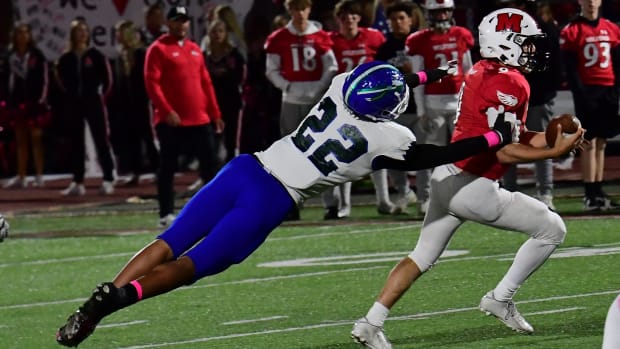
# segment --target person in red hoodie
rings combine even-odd
[[[177,168],[177,158],[183,149],[193,149],[200,163],[200,176],[206,184],[216,173],[216,163],[213,132],[221,133],[224,127],[209,73],[206,68],[202,53],[198,45],[187,38],[190,22],[190,18],[186,7],[178,6],[170,9],[167,15],[169,33],[161,36],[150,46],[146,54],[145,71],[145,80],[147,92],[152,102],[154,111],[153,119],[160,146],[160,164],[158,172],[159,227],[169,226],[174,219],[174,174]]]

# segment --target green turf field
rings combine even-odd
[[[353,321],[367,312],[391,267],[415,245],[421,222],[405,218],[377,218],[373,207],[355,208],[353,218],[344,223],[325,225],[320,219],[322,212],[317,207],[303,210],[301,223],[285,225],[275,231],[260,249],[243,263],[221,274],[165,295],[142,302],[106,318],[95,332],[79,348],[287,348],[357,348],[349,336]],[[604,320],[609,305],[620,289],[620,278],[616,269],[620,262],[620,225],[615,217],[603,217],[566,219],[569,231],[566,241],[553,256],[522,288],[516,298],[518,308],[535,328],[535,334],[530,336],[515,333],[493,318],[484,316],[477,308],[480,298],[499,281],[524,237],[520,234],[492,229],[476,224],[465,224],[449,246],[450,254],[420,280],[394,308],[386,325],[386,332],[396,348],[538,348],[543,349],[600,348]],[[110,280],[131,256],[156,235],[153,212],[69,216],[63,214],[19,216],[11,219],[12,237],[0,245],[0,349],[59,348],[54,339],[55,331],[76,308],[98,282]],[[47,236],[50,232],[59,234],[86,233],[82,236],[67,237]],[[559,202],[561,208],[571,209]]]

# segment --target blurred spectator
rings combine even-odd
[[[361,19],[362,8],[356,0],[342,0],[336,6],[334,12],[338,22],[339,30],[334,32],[329,33],[333,43],[333,49],[338,65],[338,73],[341,73],[350,71],[361,63],[368,62],[373,60],[378,48],[385,42],[385,38],[381,32],[372,28],[359,27],[359,23]],[[350,216],[351,206],[351,181],[327,190],[323,193],[323,201],[326,211],[324,218],[329,219],[333,219],[342,218]]]
[[[547,70],[541,72],[537,71],[524,75],[531,88],[526,124],[527,129],[532,131],[543,132],[554,114],[553,109],[555,96],[562,82],[562,73],[559,43],[559,31],[549,10],[546,15],[546,20],[537,14],[537,6],[532,1],[522,0],[511,0],[513,1],[499,3],[504,7],[514,7],[528,12],[536,21],[542,32],[547,36],[545,48],[550,54]],[[536,197],[547,205],[550,209],[555,209],[553,202],[553,159],[535,161],[535,172],[537,193]],[[517,179],[517,165],[512,165],[504,175],[503,182],[504,186],[507,190],[514,191],[518,190]]]
[[[277,30],[268,37],[265,46],[267,52],[266,65],[266,74],[270,81],[278,88],[282,90],[282,103],[280,117],[280,130],[282,136],[288,134],[296,129],[301,121],[319,99],[330,83],[337,70],[337,65],[334,54],[331,48],[332,42],[327,32],[323,31],[320,23],[309,20],[312,4],[312,0],[286,0],[285,5],[292,20],[285,27]],[[299,215],[296,207],[291,215],[290,219],[298,219]]]
[[[247,46],[245,42],[245,37],[244,32],[240,24],[238,23],[237,16],[232,7],[228,5],[212,5],[212,7],[207,8],[207,12],[204,17],[204,24],[206,28],[206,31],[200,42],[200,47],[203,52],[207,52],[210,39],[208,29],[213,21],[220,20],[225,23],[228,34],[228,40],[230,40],[232,45],[236,47],[243,55],[245,60],[247,57]]]
[[[375,16],[377,9],[378,4],[377,0],[356,0],[356,1],[360,7],[361,13],[361,18],[359,24],[360,27],[372,27],[375,21]]]
[[[6,174],[10,172],[10,168],[8,159],[9,155],[8,147],[12,137],[7,131],[9,124],[9,119],[7,107],[8,91],[8,78],[10,70],[8,62],[8,47],[0,44],[0,170],[2,175]]]
[[[141,40],[147,47],[151,44],[162,35],[169,31],[165,25],[164,10],[161,4],[158,2],[154,4],[145,7],[144,12],[144,26],[140,30]]]
[[[227,162],[233,158],[237,153],[238,127],[239,114],[242,106],[241,93],[241,87],[245,74],[245,60],[237,48],[229,38],[226,24],[221,19],[217,19],[209,24],[208,35],[210,39],[205,56],[206,65],[212,79],[213,85],[222,116],[226,126],[223,134],[224,138],[223,142],[226,152],[225,161]]]
[[[590,211],[612,209],[619,206],[602,190],[605,164],[605,149],[608,139],[620,134],[619,100],[620,74],[620,27],[599,15],[601,0],[579,0],[582,14],[562,29],[560,37],[561,50],[568,83],[572,92],[576,114],[580,119],[585,130],[585,138],[590,141],[580,155],[584,188],[583,210]]]
[[[72,145],[70,154],[73,180],[65,190],[61,191],[61,195],[85,195],[84,183],[85,163],[85,120],[89,127],[103,173],[103,181],[100,192],[105,195],[111,195],[114,191],[114,163],[108,137],[108,124],[105,107],[103,103],[104,98],[109,95],[112,84],[111,70],[107,59],[102,52],[95,48],[90,46],[90,39],[89,28],[84,21],[73,20],[70,26],[70,34],[69,49],[59,58],[56,66],[55,75],[61,94],[65,124],[69,139]]]
[[[4,239],[8,237],[9,233],[9,230],[10,226],[8,222],[5,217],[1,214],[0,215],[0,242],[3,242]]]
[[[473,65],[470,51],[474,45],[474,39],[472,34],[467,28],[455,25],[453,14],[455,7],[454,0],[426,0],[424,4],[427,19],[430,27],[416,32],[408,37],[406,43],[407,53],[412,56],[413,70],[433,69],[446,64],[451,60],[458,60],[458,69],[455,75],[446,77],[436,83],[416,87],[413,91],[414,98],[417,106],[417,120],[414,127],[418,143],[442,146],[449,144],[454,128],[454,121],[459,101],[459,91],[465,75]],[[423,214],[428,210],[431,169],[424,169],[416,172],[416,190],[419,212]],[[401,204],[401,210],[407,206],[405,202]]]
[[[160,145],[160,164],[158,176],[159,227],[165,227],[171,224],[174,219],[174,174],[177,169],[178,157],[185,145],[194,151],[199,161],[201,178],[205,184],[212,178],[216,171],[216,159],[214,147],[213,132],[222,133],[224,125],[211,80],[205,65],[203,56],[198,45],[187,38],[190,24],[190,18],[185,7],[177,6],[171,8],[167,14],[169,33],[161,36],[149,47],[146,55],[145,72],[146,89],[154,107],[154,115],[153,119]]]
[[[372,24],[372,27],[380,31],[387,36],[390,31],[390,21],[389,16],[387,13],[387,9],[392,5],[401,2],[405,2],[413,4],[412,11],[412,15],[411,15],[414,19],[414,28],[419,29],[426,27],[426,23],[424,15],[421,10],[419,6],[410,0],[377,0],[376,3]]]
[[[244,37],[243,31],[237,20],[237,16],[231,6],[227,5],[218,5],[214,10],[214,20],[220,19],[225,24],[228,35],[228,40],[230,40],[232,45],[237,48],[239,52],[245,60],[247,57],[247,47],[245,42]]]
[[[266,51],[263,46],[269,33],[285,26],[289,21],[288,16],[284,14],[275,16],[272,22],[264,21],[265,15],[251,11],[246,18],[245,26],[253,30],[245,30],[248,47],[247,76],[243,85],[243,106],[241,114],[240,135],[240,153],[251,153],[263,150],[280,137],[279,124],[279,119],[281,104],[281,91],[268,80],[265,74]],[[259,2],[255,1],[255,5]]]
[[[375,57],[376,60],[386,61],[398,68],[402,73],[412,73],[412,57],[406,54],[405,44],[407,37],[418,29],[421,22],[421,11],[417,5],[409,1],[397,1],[386,7],[385,13],[389,21],[390,32],[386,35],[386,42],[380,46]],[[375,189],[377,201],[377,211],[381,214],[403,214],[408,204],[416,201],[415,193],[410,189],[407,171],[385,170],[374,171],[371,176]],[[415,122],[416,105],[412,94],[407,110],[395,121],[412,129]],[[394,205],[389,196],[388,175],[397,191],[399,205]]]
[[[47,102],[48,80],[48,66],[44,54],[37,48],[32,35],[31,27],[24,23],[18,23],[14,28],[12,35],[12,42],[9,55],[8,98],[7,102],[8,110],[15,136],[17,157],[17,176],[4,183],[5,188],[13,187],[26,188],[28,183],[26,177],[30,152],[32,152],[36,177],[34,185],[42,188],[44,184],[43,174],[44,170],[44,151],[42,142],[43,134],[43,127],[47,125],[51,118]]]
[[[112,68],[114,79],[114,84],[108,104],[110,118],[111,140],[119,160],[118,169],[129,170],[130,176],[125,184],[130,186],[139,184],[140,175],[145,172],[145,158],[148,159],[148,164],[151,169],[156,169],[158,165],[158,152],[155,145],[151,122],[150,103],[146,91],[144,80],[144,63],[146,51],[136,27],[133,22],[124,20],[116,24],[116,33],[120,51],[118,57],[112,61]],[[144,154],[143,148],[146,152],[146,158]]]

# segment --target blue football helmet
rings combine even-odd
[[[395,67],[385,62],[377,61],[364,63],[353,69],[346,78],[343,87],[343,97],[345,105],[356,115],[370,119],[374,121],[387,121],[395,119],[406,110],[409,100],[409,88],[405,82],[403,74]]]

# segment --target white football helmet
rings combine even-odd
[[[546,37],[539,29],[534,19],[527,13],[518,9],[510,8],[504,8],[492,12],[483,18],[479,26],[479,40],[481,56],[485,58],[494,58],[507,65],[515,67],[526,73],[538,70],[544,70],[549,56],[542,39]]]
[[[432,28],[442,30],[446,30],[450,28],[453,24],[452,11],[455,9],[454,0],[425,0],[423,8],[424,7],[429,24]],[[444,11],[449,10],[446,17],[440,17],[440,11]]]

